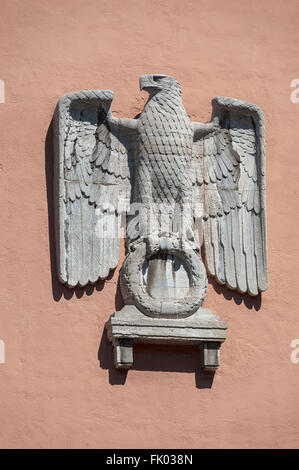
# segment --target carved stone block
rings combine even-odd
[[[204,341],[202,345],[202,354],[203,362],[202,360],[203,369],[206,371],[214,371],[218,369],[220,365],[220,347],[221,343],[212,341],[210,342]]]
[[[149,92],[149,99],[137,119],[115,118],[110,111],[114,92],[107,90],[91,90],[67,94],[59,100],[54,121],[56,238],[58,278],[69,287],[82,286],[105,279],[118,263],[121,220],[125,220],[127,255],[121,270],[120,282],[125,308],[113,315],[107,325],[109,337],[115,348],[115,365],[127,369],[133,362],[133,344],[137,342],[162,342],[176,344],[193,344],[202,346],[203,366],[206,370],[216,370],[220,360],[219,346],[225,339],[226,324],[206,309],[202,309],[207,287],[207,272],[219,283],[233,290],[255,296],[268,288],[267,265],[265,185],[265,130],[263,113],[257,105],[231,98],[217,97],[212,100],[212,115],[210,123],[191,122],[183,104],[180,85],[175,78],[160,73],[140,76],[140,89]],[[205,257],[200,256],[203,247]]]
[[[208,309],[200,308],[192,315],[188,317],[168,318],[156,318],[145,315],[132,305],[125,305],[122,310],[114,313],[110,318],[106,325],[108,337],[114,346],[115,354],[115,366],[118,368],[129,368],[133,363],[133,344],[138,343],[171,344],[184,345],[190,345],[203,348],[204,355],[203,368],[207,370],[215,370],[220,366],[219,351],[221,343],[225,340],[226,336],[227,324],[209,310]]]

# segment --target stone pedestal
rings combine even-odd
[[[133,343],[179,344],[186,345],[193,345],[201,348],[202,356],[202,366],[205,371],[214,371],[220,366],[220,347],[226,336],[227,324],[209,310],[200,307],[195,313],[188,317],[184,318],[167,318],[151,317],[143,314],[134,305],[125,305],[122,310],[114,313],[106,324],[108,337],[114,347],[114,362],[116,368],[129,369],[133,363]]]

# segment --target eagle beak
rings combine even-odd
[[[146,89],[147,87],[151,87],[153,84],[151,79],[151,75],[142,75],[139,80],[140,90]]]
[[[142,75],[139,80],[140,86],[140,90],[145,90],[149,92],[150,94],[155,93],[163,88],[159,82],[160,78],[166,78],[167,76],[168,75],[156,74],[153,74],[149,75]]]

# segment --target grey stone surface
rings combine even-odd
[[[187,316],[193,313],[199,308],[202,303],[206,293],[207,282],[206,273],[202,262],[195,250],[184,247],[181,241],[170,235],[164,240],[160,237],[148,248],[148,243],[138,243],[125,259],[120,275],[120,282],[122,294],[126,303],[132,303],[138,307],[145,315],[153,316],[174,317]],[[142,276],[142,269],[145,259],[148,259],[161,251],[161,245],[168,255],[173,255],[174,259],[178,259],[185,263],[186,269],[190,276],[190,285],[187,293],[182,296],[177,294],[167,298],[163,296],[159,298],[154,298],[150,293],[148,289],[149,283],[143,284],[141,280]],[[163,284],[165,269],[161,269],[156,259],[157,269],[155,273],[155,282]],[[175,284],[176,291],[180,291],[180,285],[177,281]]]
[[[147,257],[150,258],[151,238],[156,249],[156,239],[165,233],[162,217],[166,217],[166,238],[178,238],[185,248],[198,254],[203,243],[205,250],[205,262],[207,270],[218,282],[236,290],[254,295],[267,288],[267,264],[265,198],[265,138],[263,114],[257,106],[236,99],[219,97],[214,99],[211,123],[191,123],[183,106],[179,84],[174,78],[158,74],[141,76],[139,86],[149,92],[150,98],[138,119],[116,119],[111,114],[110,108],[113,98],[112,91],[96,90],[68,94],[59,101],[55,118],[56,184],[57,255],[59,279],[71,287],[95,282],[100,278],[105,278],[118,263],[120,213],[130,208],[133,215],[127,219],[127,247],[131,252],[134,244],[147,242]],[[151,277],[154,285],[163,275],[163,264],[152,261],[151,266],[158,264]],[[198,307],[203,303],[206,279],[202,276],[202,291],[198,298]],[[140,204],[138,224],[134,215],[134,204]],[[176,247],[179,260],[182,247]],[[161,252],[165,250],[161,244]]]
[[[216,342],[210,341],[212,342],[203,342],[202,347],[202,360],[203,358],[202,365],[204,370],[207,371],[215,371],[219,368],[220,364],[220,348],[221,344],[220,342]]]
[[[128,369],[132,366],[133,362],[133,347],[134,341],[131,339],[114,339],[113,343],[114,345],[114,364],[116,368],[123,369]]]
[[[58,279],[70,287],[81,286],[106,278],[110,270],[117,267],[121,224],[125,220],[127,253],[120,275],[121,292],[136,325],[129,325],[125,311],[112,317],[108,330],[115,345],[116,363],[124,367],[131,362],[131,348],[124,345],[124,331],[132,331],[132,340],[145,339],[172,341],[199,341],[206,345],[203,350],[204,365],[211,370],[219,366],[219,351],[209,343],[220,328],[204,328],[205,338],[201,326],[189,326],[199,321],[197,312],[201,311],[200,325],[204,317],[201,310],[207,287],[207,271],[217,282],[241,293],[256,295],[267,288],[266,208],[265,203],[265,131],[262,111],[255,105],[232,98],[217,97],[212,100],[213,109],[211,123],[190,122],[182,101],[180,85],[175,79],[166,75],[153,74],[140,77],[140,88],[149,92],[149,99],[137,119],[119,119],[112,116],[111,107],[114,92],[102,90],[83,91],[66,95],[59,100],[54,119],[55,159],[55,212]],[[202,247],[206,256],[200,256]],[[118,338],[118,327],[122,333]]]
[[[216,370],[219,366],[220,362],[219,357],[219,350],[221,343],[225,340],[226,336],[227,324],[220,319],[220,317],[215,315],[208,309],[200,308],[192,315],[188,317],[170,318],[154,318],[146,316],[133,305],[125,305],[122,310],[114,313],[106,325],[109,340],[113,343],[115,354],[115,365],[119,368],[128,368],[133,362],[133,358],[132,353],[128,353],[128,349],[133,350],[133,343],[175,344],[199,346],[203,348],[204,352],[204,356],[203,369]]]

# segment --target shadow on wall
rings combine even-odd
[[[153,344],[149,345],[143,344],[134,344],[134,362],[131,370],[148,371],[152,371],[156,372],[160,371],[170,372],[191,373],[195,374],[195,386],[200,389],[212,387],[215,373],[202,373],[201,368],[200,349],[193,346],[183,346],[159,345]],[[109,383],[112,385],[124,385],[130,371],[115,369],[113,359],[113,348],[107,337],[105,329],[101,338],[98,354],[99,364],[101,368],[109,371]]]
[[[232,300],[238,305],[244,304],[248,309],[255,309],[256,311],[260,310],[262,302],[262,296],[260,292],[257,296],[251,296],[247,294],[241,294],[217,283],[213,278],[209,277],[208,280],[210,286],[213,286],[214,290],[218,295],[222,295],[226,300]]]

